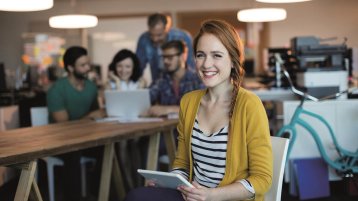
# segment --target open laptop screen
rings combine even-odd
[[[122,117],[131,118],[131,117],[135,118],[150,108],[150,100],[149,89],[139,89],[137,90],[124,91],[106,90],[104,94],[105,98],[106,112],[109,117]]]

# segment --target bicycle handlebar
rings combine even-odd
[[[319,98],[313,96],[305,92],[301,91],[296,88],[295,87],[290,76],[288,72],[283,64],[283,61],[280,55],[281,54],[276,53],[275,55],[276,61],[277,62],[281,65],[281,68],[285,77],[286,77],[288,81],[292,92],[306,99],[308,99],[317,102],[324,100],[330,99],[332,98],[336,98],[342,95],[342,94],[354,92],[354,91],[358,90],[358,88],[356,87],[349,88],[345,90]]]

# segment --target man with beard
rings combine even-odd
[[[50,122],[54,123],[59,122],[81,119],[89,115],[91,111],[98,109],[97,94],[97,88],[95,84],[87,79],[87,75],[90,70],[89,58],[87,54],[87,50],[82,47],[75,46],[68,48],[63,57],[64,66],[69,76],[60,79],[55,82],[49,90],[47,94],[47,100],[50,117]]]
[[[181,97],[186,93],[190,91],[202,88],[201,81],[193,71],[187,69],[186,61],[188,53],[188,49],[186,45],[183,41],[178,40],[174,40],[163,44],[161,48],[162,48],[162,58],[165,70],[163,75],[150,86],[150,91],[151,101],[153,105],[149,110],[148,113],[151,116],[165,116],[173,114],[177,114],[179,111],[179,105]]]
[[[101,112],[99,110],[95,111],[94,110],[98,109],[97,94],[97,89],[96,84],[87,79],[87,75],[90,70],[89,58],[87,54],[87,50],[82,47],[74,46],[67,49],[63,57],[64,66],[69,76],[60,79],[55,82],[47,92],[47,104],[51,123],[69,121],[92,117],[92,118],[101,116]],[[69,201],[76,201],[81,200],[81,170],[80,159],[84,156],[88,156],[97,160],[94,169],[94,185],[90,186],[93,195],[97,195],[101,161],[101,155],[103,154],[102,147],[93,148],[59,155],[55,156],[60,158],[64,161],[63,174],[63,190],[64,200]]]
[[[161,57],[164,65],[164,71],[160,78],[154,81],[150,87],[150,96],[152,105],[145,115],[157,117],[169,117],[167,118],[177,117],[179,112],[180,107],[179,106],[181,97],[186,93],[204,87],[195,72],[187,69],[186,61],[188,52],[188,48],[184,42],[180,40],[174,40],[163,44],[161,47],[162,53]],[[161,137],[159,151],[160,161],[165,163],[166,158],[165,145]],[[140,144],[142,157],[146,155],[148,138],[142,138]],[[142,161],[143,168],[146,161]]]

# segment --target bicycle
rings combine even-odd
[[[281,137],[288,132],[290,141],[288,150],[287,157],[288,158],[297,135],[296,128],[298,125],[305,129],[313,138],[318,148],[321,155],[325,162],[337,172],[345,177],[353,177],[353,174],[358,174],[358,148],[356,152],[352,152],[345,149],[339,145],[334,132],[332,128],[326,120],[321,116],[315,113],[306,110],[303,106],[306,100],[311,100],[317,102],[333,98],[337,98],[343,94],[357,90],[357,88],[352,88],[321,98],[317,98],[311,95],[301,91],[295,88],[288,72],[284,68],[282,60],[276,55],[276,59],[282,66],[282,70],[283,74],[289,82],[290,88],[293,93],[301,97],[300,103],[295,110],[293,115],[289,123],[283,126],[275,135]],[[306,121],[301,117],[302,114],[307,115],[316,119],[323,123],[324,126],[328,128],[330,136],[333,142],[335,149],[338,154],[338,159],[333,160],[329,157],[316,130]]]

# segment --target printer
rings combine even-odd
[[[296,86],[303,89],[308,93],[320,98],[329,95],[348,89],[348,59],[346,58],[347,48],[345,43],[333,45],[331,44],[322,44],[322,40],[313,36],[308,36],[306,37],[296,37],[291,40],[291,46],[292,54],[296,57],[298,66],[296,74]],[[340,96],[340,99],[344,99],[348,96]]]

